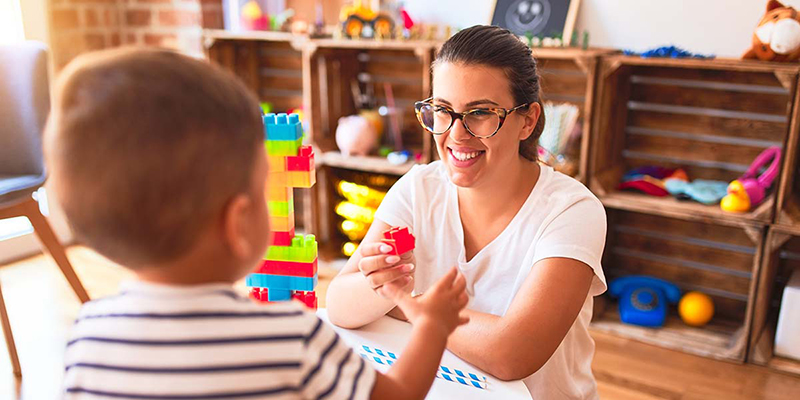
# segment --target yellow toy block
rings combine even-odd
[[[267,197],[268,201],[274,201],[289,202],[293,201],[293,191],[291,188],[283,187],[279,187],[273,188],[267,187]]]
[[[316,182],[315,171],[288,171],[288,180],[292,187],[299,188],[311,188]]]
[[[286,171],[286,156],[274,156],[268,155],[268,166],[270,172],[282,172]]]
[[[295,225],[294,222],[294,215],[293,213],[289,216],[270,216],[269,220],[270,222],[270,229],[274,231],[280,231],[284,232],[293,230]]]
[[[289,173],[285,171],[280,172],[276,172],[270,171],[267,178],[267,185],[271,188],[280,188],[291,187]]]

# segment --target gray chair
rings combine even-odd
[[[42,134],[50,106],[48,73],[47,50],[43,44],[34,41],[17,44],[0,46],[0,219],[23,216],[29,219],[45,250],[52,256],[81,302],[87,302],[89,298],[67,257],[64,248],[41,213],[38,203],[33,195],[43,184],[46,178],[42,148]],[[4,302],[0,290],[0,317],[15,375],[22,376]]]

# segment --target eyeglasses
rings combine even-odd
[[[478,108],[459,113],[448,107],[433,104],[432,97],[415,103],[415,110],[417,118],[424,129],[435,135],[443,134],[451,128],[456,119],[460,119],[466,130],[473,136],[477,138],[489,138],[493,136],[499,131],[508,115],[522,108],[527,107],[530,103],[522,104],[511,109],[497,108]]]

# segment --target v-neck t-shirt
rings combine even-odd
[[[467,307],[475,311],[503,316],[535,264],[540,260],[557,257],[574,259],[588,265],[594,273],[590,290],[576,320],[550,359],[535,373],[525,378],[524,382],[534,398],[559,399],[598,399],[596,384],[591,371],[594,343],[587,330],[592,315],[593,298],[606,290],[606,282],[601,265],[607,227],[605,211],[599,200],[581,183],[544,165],[540,169],[539,179],[519,211],[500,234],[470,259],[466,260],[463,229],[459,212],[457,186],[449,180],[445,166],[440,160],[426,165],[415,166],[392,187],[375,214],[375,218],[392,226],[408,226],[416,237],[414,253],[416,260],[415,293],[423,293],[453,266],[457,266],[466,279],[470,300]],[[498,198],[497,207],[504,207],[503,200]]]

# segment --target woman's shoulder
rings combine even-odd
[[[595,205],[602,207],[600,200],[581,182],[563,173],[556,171],[551,166],[541,165],[543,175],[546,175],[545,184],[542,191],[549,197],[555,197],[564,199],[568,203],[573,204],[579,202],[586,201]]]

